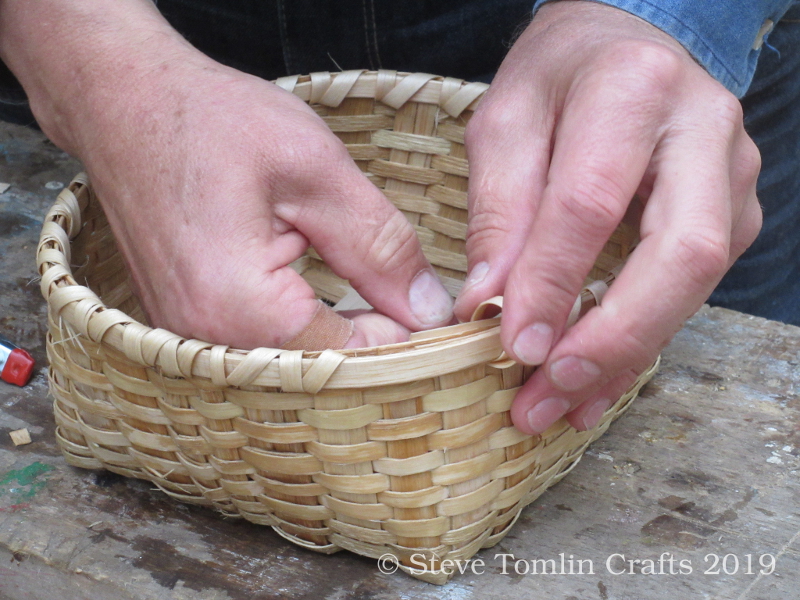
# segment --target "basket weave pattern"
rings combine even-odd
[[[308,352],[261,348],[247,352],[193,340],[147,326],[104,215],[85,175],[80,175],[61,194],[45,220],[38,255],[43,292],[49,306],[48,353],[58,441],[69,465],[149,480],[177,500],[212,506],[226,514],[273,527],[280,535],[304,547],[328,553],[343,549],[373,557],[394,553],[404,570],[433,583],[444,583],[452,572],[411,572],[410,555],[422,553],[434,560],[469,558],[480,549],[496,544],[509,530],[522,509],[571,470],[585,450],[630,403],[652,370],[609,410],[594,430],[578,433],[562,419],[541,436],[525,436],[512,426],[508,411],[516,391],[532,371],[502,357],[497,317],[417,334],[408,343],[363,350]],[[487,86],[428,75],[362,71],[283,78],[276,83],[310,103],[345,144],[363,171],[414,224],[427,256],[452,294],[457,294],[466,272],[465,248],[468,168],[464,146],[464,126]],[[622,225],[607,245],[573,311],[573,320],[597,301],[635,242],[635,233]],[[323,299],[338,301],[351,289],[311,251],[294,265]]]

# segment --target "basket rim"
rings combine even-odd
[[[92,289],[75,281],[70,264],[70,244],[81,228],[82,210],[77,199],[82,189],[90,189],[87,175],[80,173],[60,194],[45,219],[37,252],[42,291],[49,308],[70,331],[111,348],[144,367],[160,367],[164,374],[175,377],[214,379],[212,371],[222,366],[227,377],[257,352],[264,355],[263,366],[256,375],[240,385],[283,387],[285,376],[281,377],[279,356],[292,356],[299,361],[302,375],[307,374],[312,365],[325,354],[336,353],[342,360],[325,384],[328,389],[358,387],[368,380],[370,387],[412,382],[427,376],[419,370],[429,364],[429,377],[496,360],[501,357],[499,317],[425,331],[421,339],[384,346],[347,350],[308,351],[275,349],[265,347],[245,350],[180,336],[171,332],[143,324],[117,309],[108,307]],[[140,340],[149,336],[164,339],[163,350],[168,346],[174,356],[169,358],[160,350],[151,361],[140,351],[132,351],[129,339],[134,336]],[[112,321],[106,324],[92,323],[101,316]],[[190,352],[191,357],[179,356]]]

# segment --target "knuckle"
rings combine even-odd
[[[686,61],[674,50],[664,45],[636,40],[625,40],[611,44],[608,51],[615,63],[622,67],[607,71],[606,76],[622,83],[628,92],[633,92],[637,101],[644,99],[663,96],[665,92],[678,86],[683,79],[686,68]]]
[[[491,247],[501,244],[514,232],[506,215],[497,209],[486,207],[480,212],[473,214],[470,219],[467,231],[466,242],[467,251],[470,255],[475,248]]]
[[[507,285],[511,288],[512,296],[520,298],[526,298],[530,296],[531,285],[535,285],[535,289],[548,299],[551,306],[561,308],[564,312],[565,319],[572,307],[579,292],[583,279],[582,275],[576,271],[567,269],[560,265],[550,263],[547,267],[537,270],[535,282],[533,282],[529,274],[518,272],[512,272],[512,276],[509,280]]]
[[[747,137],[744,132],[743,107],[737,98],[728,91],[715,86],[714,90],[707,96],[705,103],[705,115],[710,126],[724,136],[733,144],[741,137]],[[754,158],[751,148],[747,153],[748,161]],[[760,168],[760,155],[758,160]]]
[[[730,253],[729,241],[723,232],[708,228],[683,231],[674,240],[674,260],[683,273],[698,287],[705,288],[711,283],[716,282],[724,273],[727,269]]]
[[[741,171],[745,176],[750,184],[754,184],[756,181],[760,172],[762,163],[760,151],[755,143],[749,136],[745,136],[743,143],[742,162]]]
[[[743,231],[741,236],[745,245],[737,255],[739,255],[751,245],[755,242],[762,228],[763,222],[763,212],[757,202],[750,218],[744,219],[742,227]]]
[[[483,126],[481,122],[482,120],[480,113],[475,113],[466,125],[464,132],[464,143],[467,148],[471,148],[474,144],[474,140],[480,137]]]
[[[751,232],[745,232],[743,231],[740,238],[732,240],[730,255],[733,259],[737,259],[750,247],[757,237],[757,232],[755,236],[750,236]]]
[[[366,251],[367,255],[378,270],[385,272],[390,272],[402,269],[410,264],[414,264],[419,248],[419,243],[414,229],[402,213],[394,211],[388,218],[377,220],[377,234],[370,237]]]
[[[737,98],[732,94],[726,91],[720,91],[713,100],[712,106],[715,112],[722,121],[728,124],[731,130],[737,131],[743,128],[743,107]]]
[[[508,109],[501,103],[493,102],[490,100],[481,104],[468,122],[465,129],[465,144],[468,148],[474,145],[476,140],[492,132],[498,132],[513,131],[514,127],[518,126],[518,116]]]
[[[319,183],[318,179],[308,175],[318,175],[333,168],[342,156],[342,151],[346,152],[336,137],[315,127],[304,129],[303,135],[279,145],[276,150],[271,156],[271,170],[277,177],[295,184]]]
[[[625,202],[625,194],[622,188],[622,183],[614,180],[614,176],[597,168],[594,173],[587,171],[582,178],[567,189],[553,191],[555,200],[566,213],[571,221],[577,221],[585,230],[608,230],[616,226],[624,214]]]
[[[737,225],[735,233],[732,237],[730,253],[732,257],[737,258],[743,254],[756,240],[761,229],[763,220],[763,215],[759,205],[756,202],[754,207],[748,207]]]

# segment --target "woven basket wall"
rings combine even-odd
[[[469,558],[480,549],[496,544],[510,529],[522,508],[565,475],[586,449],[630,403],[653,369],[608,411],[594,431],[577,432],[562,419],[541,436],[525,436],[513,427],[508,411],[516,390],[532,372],[502,357],[498,317],[414,335],[409,343],[355,351],[304,352],[262,348],[247,352],[189,339],[147,326],[104,215],[85,175],[80,175],[61,194],[45,220],[38,255],[42,291],[49,305],[48,353],[58,441],[69,465],[149,480],[176,500],[211,506],[226,514],[273,527],[280,535],[304,547],[327,553],[345,549],[371,557],[392,553],[406,572],[436,584],[448,581],[451,571],[413,572],[410,555],[421,552],[434,560]],[[280,79],[277,83],[309,103],[345,143],[362,170],[414,223],[426,254],[454,297],[464,277],[468,168],[464,146],[464,127],[487,86],[427,75],[386,72],[347,72]],[[595,303],[636,242],[636,232],[622,225],[606,246],[573,310],[573,320]],[[323,298],[337,302],[350,288],[311,251],[294,265]]]

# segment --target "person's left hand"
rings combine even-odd
[[[760,165],[759,152],[744,130],[740,103],[695,62],[679,43],[653,26],[621,10],[592,2],[561,1],[545,5],[513,47],[467,127],[466,140],[470,169],[470,220],[467,244],[470,274],[455,307],[458,318],[467,319],[478,303],[494,295],[505,295],[501,334],[504,350],[518,362],[541,366],[517,394],[511,410],[514,425],[526,433],[541,433],[563,415],[579,430],[594,427],[610,404],[618,399],[705,300],[732,263],[755,239],[762,219],[754,188]],[[641,242],[602,301],[569,330],[565,330],[566,318],[599,252],[628,210],[635,194],[645,202],[640,224]]]

